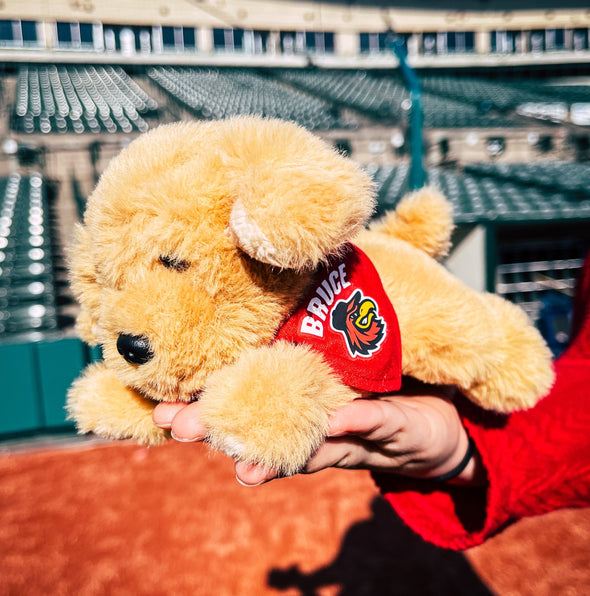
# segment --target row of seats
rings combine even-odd
[[[570,104],[579,102],[584,103],[590,103],[590,86],[586,85],[559,85],[552,83],[548,83],[540,86],[536,85],[535,89],[542,94],[543,98],[547,97],[553,100],[564,101]]]
[[[411,103],[409,93],[399,72],[379,73],[357,70],[279,69],[262,74],[252,69],[183,68],[161,66],[148,70],[150,78],[199,118],[218,119],[237,114],[256,114],[293,120],[311,129],[347,128],[355,123],[342,115],[343,108],[359,111],[383,123],[398,124],[406,121]],[[101,66],[51,66],[23,66],[19,72],[14,123],[19,132],[127,132],[148,130],[145,115],[158,108],[156,104],[121,67]],[[427,74],[422,76],[424,124],[428,128],[479,128],[523,126],[524,119],[514,116],[520,105],[559,102],[590,101],[590,88],[535,84],[531,82],[497,81],[479,77],[460,77]]]
[[[206,119],[217,119],[244,114],[254,114],[294,121],[310,129],[327,129],[347,127],[351,125],[343,118],[331,103],[285,85],[280,82],[243,69],[229,69],[225,70],[197,68],[156,67],[148,71],[149,77],[199,118]]]
[[[564,103],[568,108],[571,104],[580,102],[585,103],[590,102],[590,86],[576,85],[560,85],[538,81],[522,81],[490,79],[485,77],[441,75],[435,74],[423,74],[420,78],[422,89],[427,93],[443,98],[450,98],[471,104],[483,113],[495,110],[504,113],[515,113],[520,106],[527,104],[547,104]]]
[[[429,93],[423,93],[424,124],[429,128],[508,128],[524,125],[521,121],[493,114],[485,110],[479,105]]]
[[[428,181],[442,191],[453,205],[455,222],[460,223],[470,223],[490,221],[542,221],[590,218],[590,195],[581,196],[576,192],[564,189],[560,191],[542,184],[535,184],[533,179],[528,179],[526,184],[515,180],[493,175],[483,167],[478,172],[475,167],[464,173],[433,167],[427,169]],[[370,171],[376,181],[378,196],[378,214],[394,207],[408,190],[409,176],[409,166],[402,165],[397,167],[387,166],[373,167]],[[584,177],[590,174],[590,165],[572,164],[578,166]],[[520,168],[526,169],[526,164],[513,165],[515,172]],[[562,166],[555,164],[556,171]]]
[[[328,98],[332,101],[380,118],[398,120],[400,116],[399,110],[402,103],[409,99],[409,95],[401,81],[394,74],[390,77],[375,77],[363,70],[330,71],[284,69],[275,72],[279,78],[288,82],[311,93]]]
[[[516,109],[518,105],[529,102],[537,102],[550,99],[543,97],[543,93],[537,86],[532,89],[530,83],[517,83],[508,81],[492,80],[481,77],[473,77],[465,76],[457,77],[445,75],[431,75],[427,74],[421,77],[421,83],[425,91],[439,95],[451,97],[471,102],[485,109],[495,108],[504,111]]]
[[[515,181],[525,184],[532,184],[554,190],[584,197],[590,197],[590,165],[586,163],[554,161],[556,162],[546,162],[514,164],[479,163],[467,165],[465,171],[478,175],[491,176],[502,179]]]
[[[17,131],[27,133],[85,133],[146,131],[149,127],[144,117],[157,109],[157,103],[145,93],[121,67],[105,66],[52,66],[24,66],[19,69],[13,126]]]
[[[41,331],[54,331],[72,322],[60,315],[60,306],[68,301],[65,292],[66,270],[60,250],[56,243],[55,224],[44,181],[39,173],[26,177],[16,174],[0,180],[0,340],[19,334]]]
[[[394,123],[405,122],[411,105],[410,95],[400,75],[396,73],[379,76],[363,71],[285,70],[276,71],[280,78],[312,93],[316,93],[340,105],[345,105],[383,121]],[[426,87],[421,97],[424,116],[424,125],[429,128],[448,128],[467,127],[471,128],[510,127],[522,125],[518,120],[494,114],[482,108],[481,104],[464,97],[456,97],[452,94],[429,92]]]

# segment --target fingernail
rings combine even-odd
[[[152,419],[155,425],[161,428],[165,428],[167,429],[171,428],[172,423],[174,416],[164,410],[163,414],[160,410],[156,409],[152,414]]]
[[[265,479],[264,479],[259,482],[255,484],[248,484],[243,481],[239,478],[237,474],[236,475],[236,479],[239,484],[243,486],[248,488],[255,487],[262,485],[265,481]]]
[[[197,441],[197,439],[195,438],[190,438],[192,439],[186,438],[181,438],[175,435],[173,431],[171,431],[171,437],[175,440],[179,442],[188,443]]]
[[[345,431],[335,426],[334,427],[330,426],[327,433],[327,437],[339,437],[345,435],[346,433]]]
[[[336,416],[330,416],[328,422],[328,426],[326,436],[331,437],[341,436],[344,432],[339,428],[338,422]]]

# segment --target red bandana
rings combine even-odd
[[[322,353],[325,359],[346,384],[357,389],[378,393],[391,392],[401,387],[401,338],[396,314],[373,264],[361,250],[349,244],[344,256],[320,268],[311,290],[291,316],[278,331],[276,338],[298,344],[303,343]]]

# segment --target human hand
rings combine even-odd
[[[398,394],[366,399],[357,399],[336,411],[331,418],[328,436],[324,443],[307,463],[301,473],[309,474],[331,467],[370,470],[422,478],[436,478],[454,469],[467,453],[469,440],[453,402],[432,387],[417,393]],[[173,438],[185,442],[202,440],[207,433],[199,418],[199,401],[190,404],[162,403],[155,408],[153,415],[154,422],[158,427],[171,429]],[[256,486],[278,477],[277,471],[240,461],[235,464],[237,480],[246,486]],[[473,485],[484,484],[486,473],[476,452],[463,471],[450,482]]]

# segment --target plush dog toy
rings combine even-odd
[[[325,437],[329,415],[335,408],[361,395],[398,390],[402,373],[429,383],[455,385],[482,407],[503,412],[531,407],[550,387],[553,377],[550,352],[521,309],[493,295],[473,292],[434,260],[447,252],[452,225],[450,204],[432,188],[405,197],[396,210],[365,229],[375,204],[371,180],[358,166],[297,125],[276,120],[243,117],[216,122],[187,122],[162,126],[136,139],[109,164],[90,199],[71,254],[72,287],[82,306],[77,326],[84,341],[102,346],[104,361],[90,365],[69,391],[67,406],[80,431],[156,444],[168,436],[152,424],[151,412],[158,401],[200,401],[210,443],[236,458],[263,464],[289,474],[299,470]]]

